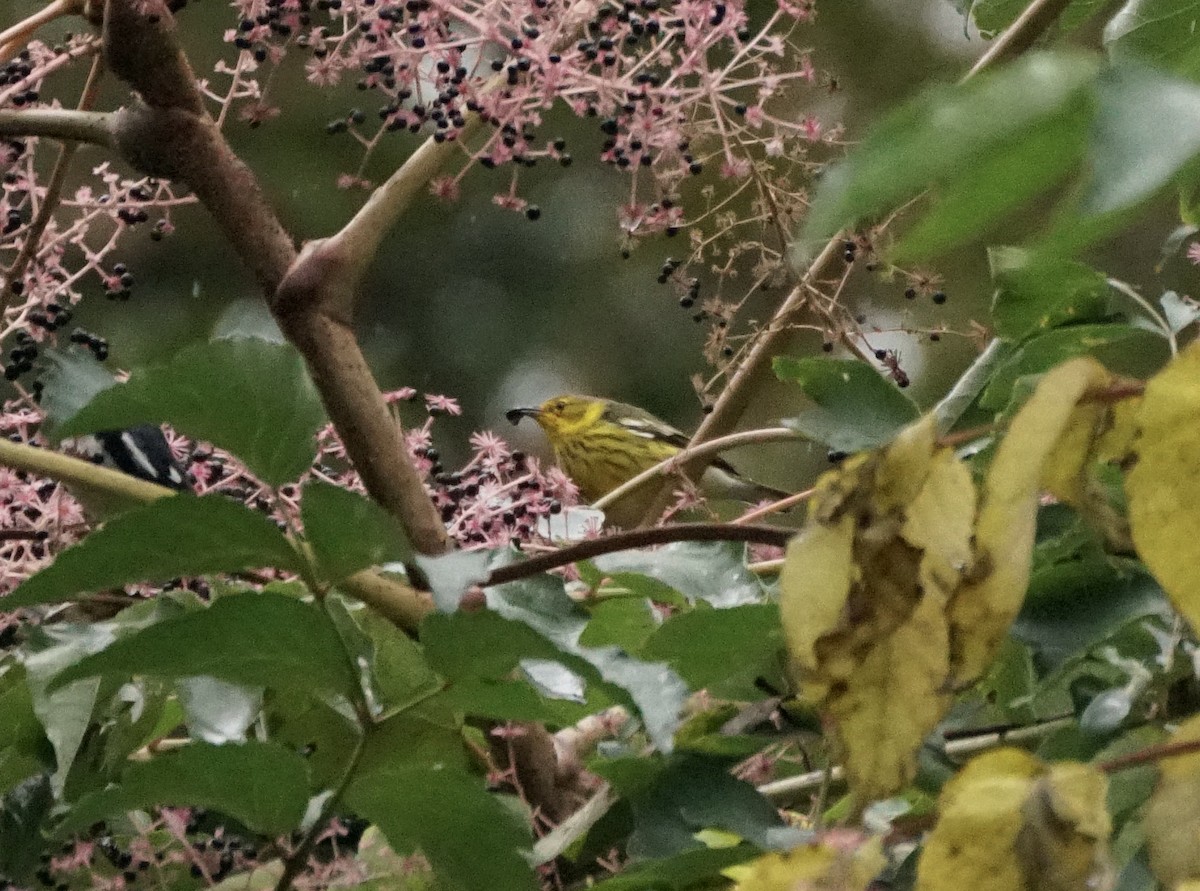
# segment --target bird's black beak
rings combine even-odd
[[[522,407],[509,410],[505,413],[505,417],[511,424],[515,425],[519,424],[520,420],[525,417],[536,417],[540,412],[539,408]]]

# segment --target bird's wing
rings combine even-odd
[[[668,444],[680,449],[686,448],[690,441],[690,437],[643,409],[622,403],[610,402],[603,416],[605,420],[618,425],[636,435]],[[718,455],[709,464],[737,477],[740,476],[734,467]]]

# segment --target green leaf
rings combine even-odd
[[[1078,158],[1087,130],[1088,89],[1098,65],[1086,56],[1067,54],[1034,54],[958,86],[941,86],[927,91],[891,114],[842,162],[830,170],[819,185],[800,241],[808,246],[823,241],[842,228],[864,218],[889,211],[932,186],[959,181],[965,171],[990,171],[996,180],[978,184],[988,199],[973,207],[980,226],[991,222],[1006,205],[1004,191],[998,187],[1000,175],[1018,175],[1011,187],[1022,190],[1022,177],[1041,180],[1040,167],[1066,173],[1066,157]],[[1047,153],[1028,170],[1011,171],[1003,159],[1019,154],[1036,141]]]
[[[152,625],[73,665],[55,678],[52,686],[55,690],[82,678],[111,674],[122,676],[144,674],[178,678],[205,674],[240,684],[336,692],[358,697],[358,683],[335,629],[319,607],[283,595],[251,592],[220,597],[211,607]]]
[[[379,827],[394,850],[405,855],[420,850],[432,865],[435,874],[452,888],[468,891],[532,891],[539,886],[524,854],[533,844],[528,828],[494,797],[485,792],[483,780],[455,770],[392,766],[387,769],[362,771],[347,790],[346,801],[353,810]]]
[[[32,883],[32,875],[38,864],[45,842],[42,830],[54,801],[48,776],[40,775],[28,779],[12,790],[0,800],[0,876],[20,884]]]
[[[1139,61],[1193,80],[1200,80],[1200,43],[1197,39],[1197,32],[1200,27],[1200,2],[1196,0],[1129,0],[1109,21],[1104,32],[1104,44],[1113,62]]]
[[[127,384],[102,391],[58,431],[63,437],[148,423],[167,423],[188,437],[213,443],[237,456],[264,482],[277,486],[297,478],[311,466],[316,454],[316,434],[324,422],[324,413],[300,355],[290,346],[248,338],[221,340],[191,346],[176,353],[168,364],[133,372]]]
[[[437,688],[440,682],[418,645],[394,624],[372,609],[334,594],[326,598],[326,610],[337,628],[346,649],[359,665],[365,667],[364,680],[370,683],[374,699],[381,712],[404,705]]]
[[[634,864],[617,875],[594,885],[595,891],[676,891],[698,887],[709,887],[709,882],[726,881],[721,876],[721,870],[752,859],[762,854],[754,845],[740,844],[729,848],[703,848],[685,851],[674,856]]]
[[[1009,341],[1020,340],[1034,333],[1068,324],[1101,319],[1108,309],[1111,291],[1103,274],[1081,263],[1039,255],[1026,249],[1011,247],[992,247],[988,252],[992,278],[997,287],[993,300],[992,314],[998,336]]]
[[[48,427],[52,430],[59,424],[75,415],[99,393],[117,385],[115,378],[91,353],[81,348],[56,349],[47,347],[42,353],[46,367],[40,376],[43,383],[42,397],[39,404],[45,413]]]
[[[27,580],[5,598],[5,609],[77,599],[86,593],[142,582],[164,582],[174,578],[269,567],[300,571],[301,565],[295,550],[269,518],[221,495],[199,497],[183,494],[160,499],[117,516],[73,547],[59,554],[54,562]]]
[[[691,603],[702,601],[720,608],[760,602],[764,599],[764,592],[756,576],[747,569],[745,561],[745,546],[727,542],[677,542],[652,550],[619,551],[594,558],[593,565],[605,575],[615,577],[630,574],[640,574],[665,584],[681,594]]]
[[[560,654],[557,660],[587,678],[585,666],[589,666],[605,681],[621,689],[638,711],[648,735],[661,752],[669,752],[673,745],[672,736],[679,723],[679,716],[688,692],[685,683],[665,664],[637,660],[615,647],[593,648],[580,647],[579,640],[586,625],[587,616],[567,595],[561,577],[542,575],[522,581],[488,588],[486,592],[489,609],[506,618],[525,624],[553,643],[561,653],[578,657],[582,664],[565,662]]]
[[[1091,103],[1079,101],[1072,104],[1051,123],[1029,129],[1018,139],[982,156],[969,168],[941,181],[935,188],[935,196],[926,213],[901,235],[890,251],[893,261],[904,263],[924,262],[982,234],[1023,204],[1053,187],[1077,169],[1092,117]]]
[[[1014,352],[995,372],[979,401],[984,408],[999,410],[1008,403],[1020,378],[1041,373],[1075,356],[1093,355],[1112,371],[1135,377],[1146,377],[1158,369],[1169,357],[1169,348],[1161,334],[1128,325],[1112,324],[1083,324],[1054,329],[1031,339]]]
[[[1152,197],[1174,180],[1200,153],[1200,85],[1170,77],[1131,64],[1105,70],[1096,82],[1097,111],[1091,143],[1090,177],[1080,208],[1082,214],[1097,217],[1129,209]],[[1068,228],[1073,223],[1069,219],[1061,225]]]
[[[1170,606],[1157,582],[1141,566],[1130,561],[1113,562],[1100,557],[1086,558],[1035,568],[1024,605],[1012,628],[1013,636],[1033,648],[1043,670],[1052,670],[1097,646],[1132,622],[1155,616],[1166,618],[1172,615]]]
[[[616,597],[600,602],[592,611],[591,617],[580,638],[580,645],[591,647],[616,645],[628,652],[637,652],[659,625],[650,601],[640,597]]]
[[[309,801],[306,761],[298,754],[275,744],[252,741],[240,744],[212,745],[198,741],[172,752],[157,755],[147,762],[135,763],[125,770],[119,785],[81,798],[59,830],[60,834],[83,829],[100,820],[130,810],[165,805],[209,808],[234,818],[253,831],[276,836],[299,828]]]
[[[719,698],[750,700],[762,698],[765,694],[753,684],[759,675],[776,676],[781,663],[782,635],[778,607],[774,604],[755,604],[720,610],[697,609],[672,616],[649,638],[639,654],[648,659],[668,662],[695,690],[706,689]]]
[[[0,715],[5,716],[0,723],[0,795],[4,795],[22,781],[35,774],[54,768],[54,752],[34,711],[32,694],[23,669],[14,665],[8,672],[0,676]]]
[[[410,559],[412,555],[403,527],[398,520],[366,496],[315,479],[304,485],[301,504],[301,515],[306,539],[312,547],[320,570],[326,579],[336,582],[360,570],[391,561],[402,562]]]
[[[631,797],[637,827],[628,840],[628,854],[634,859],[668,857],[703,845],[694,836],[701,829],[720,829],[734,833],[764,849],[793,846],[801,841],[797,831],[786,826],[775,807],[750,784],[730,775],[728,761],[688,753],[671,757],[666,767],[643,791]]]
[[[470,586],[484,581],[487,577],[492,556],[491,551],[455,551],[436,556],[416,555],[414,559],[417,566],[425,575],[437,609],[445,613],[456,612],[464,594]]]
[[[854,360],[806,359],[778,356],[773,359],[774,372],[781,380],[798,384],[804,392],[818,406],[792,419],[784,419],[783,424],[837,451],[850,453],[874,447],[890,441],[899,430],[917,418],[920,413],[916,405],[893,384],[865,362]]]
[[[982,35],[996,35],[1012,24],[1028,5],[1027,0],[969,0],[969,9],[959,9],[965,13],[969,11]],[[1107,5],[1108,0],[1072,0],[1056,22],[1058,28],[1065,32],[1073,30],[1081,25]]]

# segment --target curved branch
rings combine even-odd
[[[10,137],[35,136],[78,142],[84,142],[110,148],[116,148],[117,144],[113,128],[114,116],[110,113],[81,111],[65,109],[35,108],[26,110],[0,110],[0,136]]]
[[[760,429],[732,434],[688,447],[642,472],[611,491],[593,503],[592,508],[601,509],[610,506],[655,479],[681,468],[685,462],[700,462],[726,450],[745,445],[793,440],[802,438],[801,434],[789,428],[778,427]]]
[[[732,541],[783,547],[795,534],[796,530],[771,526],[744,524],[689,523],[631,530],[600,538],[590,539],[554,552],[538,555],[526,561],[493,569],[482,583],[483,587],[504,584],[576,562],[608,553],[682,541]]]
[[[90,491],[134,503],[147,503],[176,493],[170,489],[91,462],[47,449],[13,442],[0,437],[0,464],[16,470],[22,470],[70,485],[82,490]]]
[[[768,363],[786,335],[788,324],[797,311],[805,305],[809,287],[826,275],[830,267],[841,255],[841,247],[844,236],[840,232],[834,234],[804,271],[798,283],[785,298],[768,325],[749,350],[692,439],[693,445],[727,434],[736,424],[749,401],[751,382]],[[1034,0],[965,76],[964,81],[1027,50],[1057,19],[1069,4],[1069,0]],[[693,461],[685,470],[693,480],[703,467]]]
[[[192,71],[178,43],[174,20],[163,0],[110,0],[105,5],[104,48],[107,65],[145,100],[118,113],[113,126],[120,154],[140,171],[184,182],[207,208],[236,252],[253,272],[282,330],[304,357],[327,410],[369,494],[402,521],[415,547],[425,553],[440,553],[449,543],[439,515],[405,449],[400,429],[387,408],[350,327],[356,276],[341,257],[320,249],[320,242],[300,256],[253,174],[232,150],[207,112]]]

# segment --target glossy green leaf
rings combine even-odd
[[[575,656],[592,669],[606,682],[622,690],[637,709],[648,735],[660,751],[669,752],[673,745],[672,737],[688,692],[686,685],[670,667],[664,664],[636,659],[615,647],[591,648],[579,646],[579,639],[586,625],[587,615],[567,596],[562,580],[555,576],[543,575],[517,582],[486,589],[489,609],[506,618],[525,624],[553,643],[561,652]],[[588,673],[564,661],[564,665],[587,678]]]
[[[997,35],[1012,24],[1028,5],[1027,0],[954,0],[960,11],[971,16],[980,32],[987,36]],[[1056,22],[1058,28],[1064,31],[1070,31],[1083,24],[1107,5],[1107,0],[1071,0]]]
[[[920,413],[916,405],[877,370],[861,361],[812,358],[800,359],[778,356],[773,361],[774,371],[781,380],[797,384],[818,407],[801,413],[797,418],[783,419],[783,424],[837,451],[849,453],[877,446],[890,441],[898,431],[918,417]]]
[[[286,596],[268,593],[246,593],[222,596],[211,607],[152,625],[115,643],[100,652],[79,661],[55,678],[52,688],[59,689],[79,679],[97,676],[144,674],[178,678],[206,674],[236,683],[276,688],[296,688],[355,694],[358,688],[357,679],[336,632],[320,607]]]
[[[13,666],[6,674],[0,675],[0,715],[5,716],[0,722],[0,797],[24,780],[54,767],[54,752],[34,711],[32,695],[23,670]]]
[[[8,792],[0,801],[0,876],[20,884],[32,884],[33,875],[45,846],[43,829],[54,802],[50,781],[46,775],[38,775],[28,779]]]
[[[702,846],[694,834],[701,829],[719,829],[731,832],[763,848],[789,847],[799,843],[797,831],[786,826],[775,807],[750,784],[730,775],[728,761],[691,754],[681,754],[670,758],[665,769],[641,792],[631,797],[636,826],[629,839],[628,852],[634,859],[667,857]]]
[[[681,594],[690,602],[706,602],[716,607],[727,607],[763,601],[765,595],[757,577],[746,568],[744,545],[726,542],[677,542],[652,550],[619,551],[594,558],[593,565],[605,575],[639,574],[647,576],[668,586]]]
[[[668,662],[695,690],[706,689],[717,697],[748,700],[762,698],[765,694],[753,683],[760,675],[775,676],[782,662],[781,654],[783,643],[778,607],[774,604],[757,604],[722,610],[697,609],[671,616],[647,641],[639,654],[647,659]]]
[[[81,347],[64,349],[46,348],[42,353],[46,369],[40,374],[43,385],[40,405],[47,417],[46,425],[52,430],[62,422],[74,416],[99,393],[117,385],[115,378],[91,353]]]
[[[1129,209],[1156,195],[1188,168],[1194,170],[1194,161],[1200,153],[1200,84],[1173,78],[1152,70],[1132,65],[1122,65],[1105,70],[1096,82],[1097,110],[1090,150],[1090,176],[1080,207],[1082,215],[1098,217]],[[1070,218],[1061,225],[1071,226]]]
[[[992,315],[997,335],[1007,340],[1020,340],[1034,333],[1072,323],[1100,320],[1108,309],[1111,291],[1103,274],[1079,262],[1041,256],[1026,249],[1010,247],[992,247],[988,252],[992,278],[997,287],[993,300]]]
[[[1098,557],[1070,560],[1035,569],[1025,603],[1012,628],[1013,637],[1031,646],[1044,670],[1056,667],[1096,646],[1131,622],[1154,616],[1169,618],[1173,613],[1160,587],[1146,571],[1132,561],[1111,562]]]
[[[209,808],[234,818],[255,832],[278,835],[299,828],[309,798],[307,768],[301,755],[275,744],[252,741],[240,744],[212,745],[198,741],[172,752],[160,754],[145,762],[134,763],[125,770],[119,784],[86,797],[78,803],[59,832],[82,829],[95,822],[129,810],[165,805]]]
[[[800,241],[807,246],[821,242],[845,226],[872,215],[888,212],[926,189],[959,179],[965,171],[991,170],[998,175],[1006,166],[1003,161],[1034,139],[1049,152],[1038,166],[1065,171],[1062,155],[1077,153],[1087,127],[1088,88],[1098,67],[1093,59],[1073,54],[1035,54],[958,86],[943,86],[928,90],[887,117],[845,160],[831,169],[819,185]],[[992,223],[996,210],[985,201],[974,208],[982,223]],[[1004,202],[1003,190],[986,183],[988,198]],[[1024,172],[1037,178],[1037,169]]]
[[[168,364],[135,371],[126,384],[105,390],[61,426],[59,435],[70,436],[102,429],[124,428],[142,423],[166,423],[193,439],[208,441],[238,456],[262,481],[276,486],[296,479],[310,467],[316,455],[316,434],[324,422],[324,412],[300,356],[293,347],[245,337],[193,345],[176,353]]]
[[[5,598],[5,609],[77,599],[86,593],[142,582],[164,582],[174,578],[269,567],[298,571],[301,563],[293,547],[269,518],[219,494],[200,498],[186,494],[163,498],[115,517],[82,541],[58,555],[55,561],[20,585]]]
[[[721,870],[752,859],[762,854],[754,845],[740,844],[729,848],[703,848],[688,850],[674,856],[637,863],[613,877],[598,883],[595,887],[596,891],[683,891],[690,888],[705,887],[708,882],[725,881],[721,876]]]
[[[1113,324],[1081,324],[1052,330],[1031,339],[1017,349],[994,373],[979,402],[986,408],[999,410],[1008,403],[1020,378],[1045,372],[1068,359],[1081,355],[1093,355],[1112,371],[1135,377],[1145,377],[1157,370],[1169,358],[1169,348],[1161,333],[1127,325]]]
[[[434,873],[449,887],[466,891],[534,891],[539,885],[524,855],[533,846],[528,827],[485,790],[483,779],[455,770],[392,766],[386,769],[361,771],[346,792],[346,802],[354,811],[378,826],[397,853],[422,852],[432,865]]]
[[[591,647],[616,645],[628,652],[637,652],[659,624],[650,601],[639,597],[615,597],[599,603],[592,611],[591,617],[580,638],[581,645]]]
[[[306,539],[313,548],[319,570],[326,579],[336,582],[360,570],[392,561],[401,562],[411,558],[412,552],[403,528],[399,521],[368,497],[315,479],[304,486],[301,503],[301,515]]]
[[[326,598],[326,608],[338,631],[348,652],[364,669],[364,680],[370,684],[373,697],[380,711],[405,705],[438,687],[439,680],[418,646],[411,637],[377,612],[358,603],[346,600],[336,594]]]
[[[1200,81],[1200,2],[1196,0],[1129,0],[1109,21],[1104,32],[1104,45],[1114,62],[1136,61],[1152,65],[1162,70]]]

